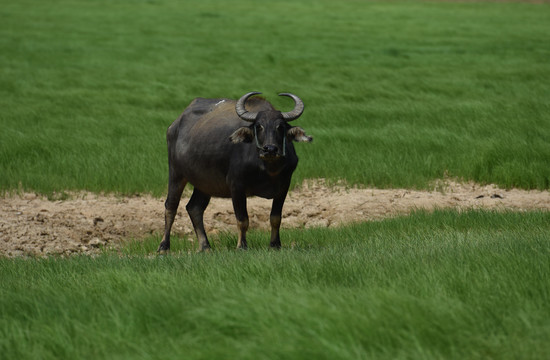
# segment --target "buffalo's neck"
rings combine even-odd
[[[292,173],[292,172],[287,171],[288,167],[283,167],[276,176],[271,174],[266,169],[260,172],[257,177],[255,177],[253,181],[247,184],[247,196],[257,196],[270,199],[286,194]]]
[[[272,177],[277,176],[286,168],[287,164],[284,157],[280,159],[275,161],[262,161],[262,166],[264,170],[268,175]]]

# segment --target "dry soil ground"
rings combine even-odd
[[[40,256],[54,254],[95,253],[102,246],[118,246],[123,239],[138,238],[162,232],[164,219],[164,199],[147,196],[122,197],[111,195],[101,195],[84,192],[71,194],[68,200],[51,201],[44,197],[31,193],[5,195],[0,198],[0,256]],[[492,209],[521,211],[535,209],[550,210],[550,191],[501,190],[492,185],[482,186],[471,183],[464,184],[452,181],[439,181],[432,191],[362,189],[339,186],[326,186],[323,181],[309,181],[289,193],[283,212],[283,227],[332,227],[352,222],[371,221],[409,213],[415,209],[451,208],[456,209]],[[213,199],[205,212],[205,224],[209,235],[224,230],[236,232],[236,224],[230,199]],[[270,200],[250,198],[248,204],[251,227],[265,229],[269,227]],[[193,231],[184,206],[190,195],[185,192],[173,229],[173,233],[194,239]]]

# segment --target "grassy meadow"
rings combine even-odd
[[[47,194],[72,190],[165,196],[167,183],[166,129],[194,97],[238,97],[251,90],[262,91],[280,110],[290,109],[292,102],[275,94],[286,91],[299,95],[307,105],[303,117],[295,121],[316,139],[310,144],[296,144],[300,160],[293,182],[319,178],[381,188],[426,188],[435,180],[446,177],[527,189],[550,189],[550,8],[548,4],[477,2],[326,0],[259,1],[241,0],[114,0],[0,1],[0,192],[29,191]],[[268,233],[251,230],[248,252],[234,251],[236,234],[227,233],[211,236],[215,251],[196,255],[188,241],[174,238],[172,256],[154,257],[158,236],[127,242],[122,249],[92,257],[25,259],[0,258],[0,357],[8,359],[217,359],[546,359],[550,351],[550,213],[546,212],[440,211],[333,229],[299,229],[282,231],[282,251],[267,251]]]
[[[296,122],[314,136],[314,144],[297,144],[301,161],[294,182],[309,178],[346,179],[349,183],[385,187],[424,187],[443,175],[512,187],[548,189],[550,182],[550,75],[550,25],[548,4],[502,3],[393,2],[308,0],[271,2],[206,0],[196,1],[158,0],[109,1],[105,0],[0,1],[0,123],[0,191],[19,189],[46,192],[81,189],[122,193],[149,192],[159,196],[166,192],[167,170],[165,131],[194,97],[238,97],[249,91],[260,90],[282,110],[292,107],[292,101],[275,96],[280,91],[291,91],[304,99],[307,112]]]
[[[330,230],[322,229],[284,231],[283,244],[297,243],[277,251],[266,250],[267,234],[252,233],[249,252],[234,251],[234,242],[223,235],[215,239],[216,251],[206,254],[180,252],[167,257],[145,256],[134,246],[123,250],[123,254],[107,254],[96,257],[81,256],[64,259],[0,259],[0,351],[5,359],[129,359],[373,359],[546,359],[550,349],[550,241],[550,212],[512,213],[436,211],[432,213],[418,212],[406,217]]]

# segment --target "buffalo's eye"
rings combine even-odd
[[[282,132],[284,130],[284,126],[280,124],[276,126],[276,130],[279,132]]]
[[[256,127],[257,131],[263,131],[264,129],[265,128],[261,125],[257,125]]]

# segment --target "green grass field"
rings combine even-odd
[[[173,0],[112,2],[99,0],[0,1],[0,122],[0,190],[24,189],[45,192],[82,189],[123,193],[148,192],[158,195],[166,193],[167,173],[165,130],[194,97],[238,97],[251,90],[260,90],[281,109],[289,109],[292,103],[275,95],[284,90],[298,94],[306,102],[306,114],[296,122],[315,137],[314,143],[297,145],[301,163],[295,175],[295,183],[307,178],[346,179],[349,183],[388,187],[425,187],[433,180],[447,175],[479,182],[492,182],[504,187],[549,189],[550,179],[550,72],[549,11],[548,4],[502,3],[391,2],[310,0],[270,2],[205,0],[184,2]]]
[[[249,1],[106,0],[0,1],[0,192],[31,191],[48,194],[70,190],[165,195],[167,183],[166,129],[194,97],[238,97],[251,90],[261,90],[280,110],[292,107],[290,100],[276,97],[277,92],[290,91],[303,98],[307,110],[296,123],[306,129],[316,141],[296,146],[301,159],[293,182],[318,178],[376,187],[426,188],[432,181],[445,177],[530,189],[550,189],[550,8],[548,4],[340,0]],[[550,216],[548,212],[509,213],[439,211],[333,229],[283,230],[281,251],[266,251],[268,234],[253,230],[249,236],[249,252],[234,251],[235,233],[211,236],[215,252],[196,255],[188,241],[173,241],[172,256],[153,256],[159,237],[126,242],[122,249],[92,257],[29,259],[0,259],[0,358],[13,359],[218,359],[547,359],[550,349]]]
[[[135,248],[122,255],[83,256],[64,259],[0,259],[0,351],[5,359],[98,359],[180,359],[184,358],[299,359],[546,359],[550,349],[550,241],[550,216],[549,212],[511,213],[437,211],[433,214],[419,212],[407,217],[331,230],[297,230],[284,232],[284,244],[296,240],[296,246],[274,251],[266,250],[264,234],[252,233],[249,252],[235,251],[224,235],[216,239],[217,250],[209,254],[181,253],[166,257],[144,256]]]

